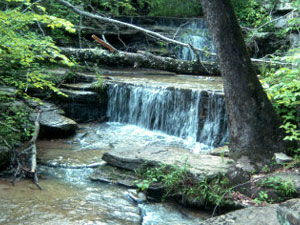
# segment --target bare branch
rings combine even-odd
[[[188,48],[189,46],[190,45],[185,43],[169,38],[164,36],[156,32],[151,31],[147,29],[142,28],[138,26],[113,19],[94,14],[81,10],[74,6],[70,3],[64,0],[55,0],[58,2],[66,6],[71,9],[75,12],[79,14],[81,14],[88,17],[100,20],[104,22],[117,24],[118,25],[128,27],[133,29],[138,30],[146,34],[160,39],[170,43],[186,47]],[[214,55],[216,54],[203,50],[204,49],[195,48],[196,51],[206,52],[205,53]]]
[[[97,42],[108,49],[109,49],[110,52],[113,53],[118,50],[115,49],[115,48],[108,43],[102,40],[98,37],[96,35],[92,35],[92,38]]]

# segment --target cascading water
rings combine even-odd
[[[146,86],[140,86],[129,84],[111,84],[108,88],[108,93],[109,99],[107,115],[110,119],[110,121],[133,124],[152,130],[156,130],[164,132],[168,134],[180,137],[194,143],[198,142],[204,144],[209,148],[223,145],[228,139],[227,122],[225,114],[225,106],[222,95],[205,91],[186,89],[166,88]]]
[[[153,17],[147,17],[147,20],[143,17],[122,17],[117,19],[119,19],[125,22],[137,25],[154,31],[162,34],[168,37],[185,43],[190,44],[195,48],[202,49],[208,52],[215,52],[215,51],[206,21],[202,18],[175,18]],[[169,52],[170,52],[180,59],[187,60],[198,60],[196,55],[191,48],[184,47],[178,46],[169,46]],[[215,56],[209,55],[204,52],[197,52],[200,60],[205,61],[215,61]],[[144,42],[144,35],[143,40],[145,46],[149,47],[149,41]]]
[[[211,39],[209,33],[206,21],[203,19],[199,19],[197,20],[193,20],[183,27],[183,31],[179,37],[176,39],[182,42],[187,43],[194,47],[195,48],[202,49],[208,52],[215,52],[215,50]],[[197,60],[197,56],[196,55],[191,48],[181,47],[177,52],[177,57],[184,60]],[[200,60],[215,61],[215,56],[213,56],[209,55],[204,52],[198,52],[198,53]]]

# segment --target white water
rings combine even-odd
[[[222,96],[204,91],[170,88],[163,88],[147,86],[141,86],[129,84],[111,84],[108,89],[109,101],[107,115],[111,121],[126,124],[133,124],[151,130],[159,131],[174,136],[179,137],[190,145],[194,145],[194,149],[210,149],[214,147],[223,145],[228,140],[227,121],[225,114],[225,104]]]
[[[209,32],[206,22],[202,19],[198,19],[200,20],[195,20],[185,26],[184,27],[184,32],[176,39],[182,42],[190,44],[195,48],[202,49],[209,52],[213,52],[214,53],[215,51]],[[177,57],[184,60],[197,60],[197,56],[195,54],[192,50],[192,49],[184,47],[181,47],[177,53]],[[198,52],[201,61],[215,61],[215,57],[207,54],[203,52]]]

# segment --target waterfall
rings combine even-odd
[[[159,33],[172,39],[174,38],[179,41],[189,44],[196,48],[202,49],[209,52],[215,52],[211,36],[208,29],[207,22],[202,18],[179,18],[157,17],[119,17],[118,19],[122,21],[137,25]],[[185,47],[171,45],[173,46],[168,46],[169,52],[176,56],[177,58],[185,60],[196,60],[197,58],[192,49]],[[203,61],[216,61],[215,56],[210,56],[203,52],[198,52],[199,57]],[[144,36],[142,36],[143,38],[142,42],[145,47],[149,47],[149,40],[145,41]],[[154,47],[157,43],[153,42]]]
[[[180,36],[176,39],[182,42],[191,44],[194,48],[202,49],[209,52],[215,52],[215,51],[209,32],[207,25],[207,24],[204,19],[200,19],[196,20],[193,20],[182,28],[180,29],[183,29]],[[195,54],[192,50],[192,49],[184,47],[180,47],[178,51],[177,52],[177,57],[184,60],[196,60],[197,58]],[[211,56],[206,54],[203,52],[198,52],[199,56],[202,61],[215,61],[215,56]]]
[[[152,130],[156,130],[164,132],[171,135],[177,136],[190,141],[202,143],[209,146],[214,147],[222,145],[228,140],[227,123],[225,112],[224,101],[222,95],[205,91],[185,89],[155,87],[147,86],[140,86],[129,84],[122,84],[110,84],[108,87],[108,93],[109,99],[107,115],[111,121],[132,124]]]

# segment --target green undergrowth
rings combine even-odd
[[[0,145],[8,147],[12,147],[29,138],[32,131],[31,123],[29,120],[29,114],[22,104],[15,104],[15,102],[35,98],[30,97],[30,90],[38,89],[44,92],[48,91],[60,93],[59,89],[56,86],[57,78],[52,76],[46,72],[47,68],[52,65],[60,65],[71,66],[75,64],[64,55],[60,53],[60,49],[55,44],[52,38],[47,35],[47,30],[56,29],[61,29],[68,32],[75,32],[73,26],[69,21],[49,15],[46,8],[41,5],[40,1],[22,0],[2,0],[0,3],[0,75],[0,87],[12,87],[17,90],[17,95],[13,97],[8,96],[4,93],[0,93],[0,119],[1,123],[0,130]]]
[[[253,201],[258,204],[263,204],[264,202],[271,203],[281,202],[283,201],[297,196],[297,191],[294,184],[292,180],[284,180],[278,176],[271,176],[265,179],[264,179],[260,182],[258,182],[256,186],[260,188],[261,189],[258,193],[258,195]],[[273,196],[275,193],[275,198],[269,193],[273,192]]]
[[[28,140],[31,136],[33,131],[33,124],[30,120],[30,114],[28,109],[25,105],[15,104],[15,98],[2,95],[0,91],[0,122],[1,120],[0,129],[0,145],[10,149],[21,144],[21,142]]]
[[[164,190],[162,200],[169,198],[181,196],[191,202],[199,202],[202,206],[210,208],[217,206],[220,207],[231,207],[236,204],[233,203],[235,194],[243,196],[239,193],[239,185],[233,186],[225,175],[220,174],[212,179],[204,176],[201,178],[195,178],[189,171],[190,165],[187,163],[182,167],[175,165],[171,165],[171,166],[163,164],[157,167],[144,167],[135,171],[136,174],[139,179],[135,181],[137,187],[139,191],[147,192],[147,189],[151,188],[151,186],[162,186]],[[295,188],[294,183],[290,180],[284,180],[278,176],[270,176],[268,177],[263,177],[256,181],[255,185],[258,191],[257,195],[249,196],[244,196],[247,201],[251,200],[253,204],[262,205],[260,204],[281,202],[296,196],[298,194]],[[252,185],[250,181],[248,185]]]
[[[294,156],[300,156],[300,75],[300,48],[296,48],[291,50],[286,56],[280,58],[286,62],[291,64],[284,66],[278,69],[274,67],[264,68],[262,70],[262,79],[261,79],[263,86],[277,113],[281,118],[283,123],[281,127],[285,131],[285,135],[284,140],[291,143],[294,143],[293,147],[287,149],[287,153]]]
[[[228,179],[224,175],[220,175],[212,179],[205,177],[196,180],[193,176],[189,171],[190,166],[186,163],[184,167],[181,167],[176,165],[168,166],[164,164],[158,167],[142,169],[136,170],[136,175],[140,178],[136,182],[137,187],[140,191],[144,191],[148,189],[152,184],[159,184],[163,186],[164,190],[163,200],[169,197],[173,197],[178,195],[182,195],[188,199],[195,201],[196,200],[201,202],[205,205],[218,205],[222,206],[228,199],[230,196],[232,190],[228,187],[229,183]]]

